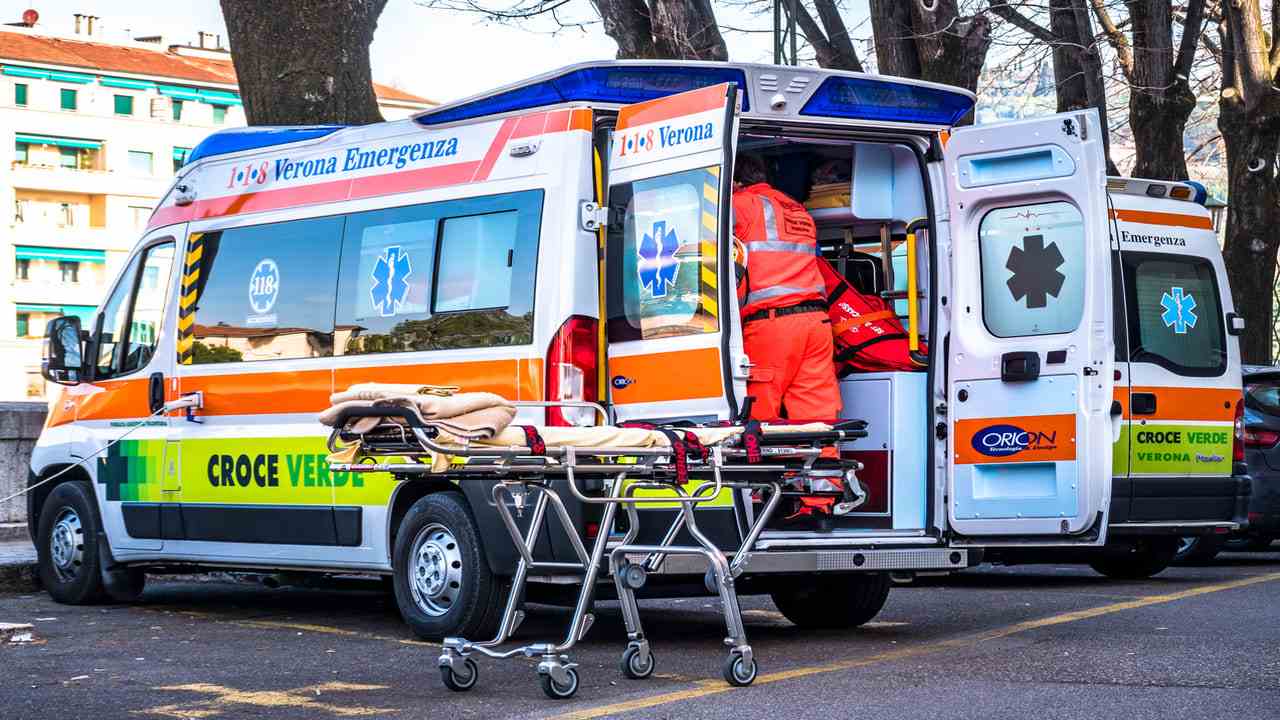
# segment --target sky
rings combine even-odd
[[[613,58],[617,48],[596,22],[582,29],[555,30],[548,21],[537,21],[520,28],[487,22],[475,15],[429,8],[413,0],[390,0],[380,18],[371,51],[374,79],[437,101],[455,100],[574,62]],[[194,42],[198,31],[218,33],[227,40],[218,0],[16,0],[0,4],[0,22],[16,22],[28,6],[40,12],[40,23],[45,29],[70,32],[74,24],[74,12],[97,15],[105,39],[161,34],[168,43]],[[764,32],[724,32],[732,58],[741,62],[771,62],[771,15],[754,16],[738,7],[715,3],[721,24]],[[588,0],[572,0],[567,17],[595,20]],[[866,0],[854,0],[847,19],[853,28],[865,14]]]

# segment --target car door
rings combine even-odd
[[[729,244],[732,153],[736,134],[737,86],[726,83],[621,108],[609,143],[607,180],[610,221],[606,244],[608,389],[617,420],[727,419],[737,414],[744,393],[748,363],[742,347]]]
[[[1110,495],[1112,426],[1113,349],[1109,238],[1107,234],[1102,129],[1094,111],[960,129],[952,134],[944,152],[951,236],[952,311],[947,358],[948,515],[951,528],[966,540],[997,544],[1103,544]]]

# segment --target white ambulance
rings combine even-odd
[[[45,586],[61,602],[134,597],[148,572],[212,569],[390,574],[403,616],[421,636],[483,636],[498,616],[516,556],[484,489],[401,477],[329,472],[319,413],[333,392],[364,381],[454,385],[520,400],[578,399],[602,402],[617,421],[724,421],[739,417],[752,364],[744,352],[730,251],[732,169],[735,152],[757,152],[777,166],[777,188],[804,200],[810,169],[833,158],[853,164],[850,201],[819,218],[823,249],[859,284],[895,301],[926,354],[918,371],[854,374],[840,380],[845,416],[867,420],[869,436],[841,449],[862,461],[867,503],[842,518],[782,518],[762,534],[737,588],[767,594],[799,625],[853,626],[873,618],[887,598],[891,573],[945,572],[970,566],[986,547],[1102,547],[1114,512],[1111,447],[1126,423],[1113,404],[1126,370],[1115,360],[1111,214],[1097,115],[1084,112],[951,131],[975,101],[966,91],[928,83],[808,68],[678,62],[597,62],[573,66],[397,121],[361,127],[248,128],[218,132],[194,150],[89,328],[67,317],[50,324],[46,375],[64,384],[31,460],[30,517]],[[700,527],[734,547],[754,508],[751,494],[726,494]],[[701,587],[702,568],[670,560],[648,589],[673,594]],[[591,423],[592,414],[552,407],[519,421],[552,425]],[[592,508],[572,506],[577,531],[588,537],[602,531]],[[536,552],[551,559],[573,553],[553,532]],[[1203,305],[1202,324],[1229,327],[1223,306]],[[201,407],[165,413],[164,404],[199,392]],[[1205,290],[1183,284],[1180,304]],[[442,567],[448,582],[421,581]]]

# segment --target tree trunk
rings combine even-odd
[[[1128,3],[1133,32],[1133,77],[1130,102],[1130,125],[1134,138],[1136,158],[1132,176],[1168,180],[1184,180],[1188,178],[1183,141],[1186,123],[1197,102],[1185,76],[1176,74],[1172,29],[1172,0],[1145,1]]]
[[[930,3],[889,0],[870,0],[870,12],[880,73],[919,79],[957,86],[974,92],[990,43],[990,22],[985,14],[963,17],[959,15],[957,0],[934,0]],[[971,111],[956,124],[971,124],[973,115]]]
[[[1280,144],[1280,122],[1273,120],[1261,122],[1251,118],[1234,92],[1224,92],[1220,105],[1219,125],[1226,148],[1229,208],[1224,244],[1224,259],[1236,311],[1245,319],[1246,331],[1240,338],[1241,357],[1245,363],[1270,364],[1272,360],[1273,286],[1275,280],[1277,251],[1280,247],[1280,195],[1277,191],[1276,152]]]
[[[910,6],[898,0],[870,0],[870,16],[872,24],[877,62],[877,69],[880,74],[912,78],[922,78],[923,73],[915,45]]]
[[[385,0],[278,0],[269,4],[253,0],[221,0],[241,96],[249,125],[341,124],[356,125],[382,121],[372,83],[369,49]]]
[[[833,62],[831,66],[862,73],[863,68],[852,41],[835,0],[814,0],[815,9],[825,30],[829,45],[833,52]]]
[[[1056,86],[1057,109],[1059,113],[1094,107],[1098,111],[1103,133],[1103,145],[1108,175],[1120,175],[1110,156],[1109,126],[1102,66],[1085,0],[1049,0],[1050,30],[1055,39],[1053,45],[1053,63]]]
[[[727,47],[719,28],[710,0],[604,0],[591,0],[602,19],[605,33],[618,44],[617,59],[671,59],[724,61],[728,59]]]
[[[602,19],[604,32],[617,43],[618,49],[616,57],[620,59],[652,59],[660,57],[654,43],[652,21],[649,7],[644,0],[592,0]]]

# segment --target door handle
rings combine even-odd
[[[149,409],[152,414],[159,412],[164,405],[164,381],[163,374],[159,372],[155,372],[150,375],[149,380]]]
[[[1038,379],[1040,372],[1040,358],[1037,352],[1029,351],[1005,352],[1001,357],[1001,380],[1005,382],[1019,382],[1032,381]]]
[[[1131,413],[1134,415],[1150,415],[1155,413],[1157,408],[1157,399],[1154,393],[1140,392],[1142,393],[1131,393],[1130,400]]]

